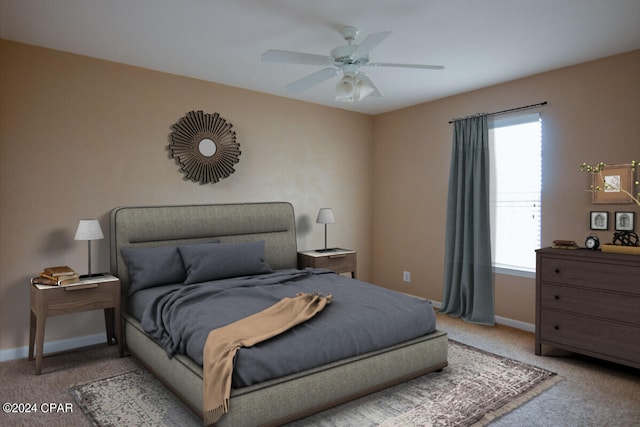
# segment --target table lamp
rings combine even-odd
[[[324,249],[317,250],[319,252],[329,252],[335,249],[327,249],[327,224],[335,224],[335,218],[331,208],[321,208],[318,213],[317,219],[315,223],[324,224],[325,230],[325,245]]]
[[[75,240],[88,240],[88,275],[85,277],[92,277],[91,264],[91,241],[96,240],[103,239],[104,236],[99,223],[98,219],[84,219],[79,222],[76,232],[75,236]]]

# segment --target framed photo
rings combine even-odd
[[[634,195],[634,186],[633,171],[630,164],[620,164],[616,165],[608,165],[603,169],[601,173],[595,173],[593,176],[593,204],[620,204],[633,203],[631,197],[621,190],[624,190]],[[597,192],[595,188],[601,188]]]
[[[590,211],[590,230],[609,230],[608,212],[606,211]]]
[[[615,212],[615,231],[634,231],[635,219],[635,212]]]

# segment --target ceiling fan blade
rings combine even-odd
[[[262,62],[285,63],[291,64],[314,65],[327,65],[333,63],[333,58],[327,56],[297,52],[278,50],[269,50],[261,55]]]
[[[338,70],[334,68],[329,67],[320,70],[295,81],[286,85],[287,89],[293,92],[298,92],[303,91],[334,77],[338,74]]]
[[[388,37],[392,33],[389,31],[382,32],[371,34],[364,39],[362,43],[358,46],[350,56],[351,59],[357,58],[366,57],[370,51],[372,49]]]
[[[444,66],[436,65],[430,65],[412,64],[390,63],[369,63],[365,66],[378,67],[385,67],[406,68],[421,69],[440,70],[445,68]]]

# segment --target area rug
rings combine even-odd
[[[461,426],[486,425],[496,418],[516,408],[556,383],[559,379],[554,373],[537,367],[481,350],[450,340],[448,358],[449,366],[442,371],[429,374],[292,423],[288,426],[348,427],[376,426],[385,427],[426,426]],[[149,373],[144,370],[136,370],[127,373],[70,388],[70,392],[77,403],[95,426],[202,426],[201,422]]]

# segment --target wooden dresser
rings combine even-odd
[[[546,248],[537,251],[536,297],[536,321],[535,354],[541,355],[543,344],[635,367],[640,369],[640,256],[609,253],[584,249],[571,250]]]

